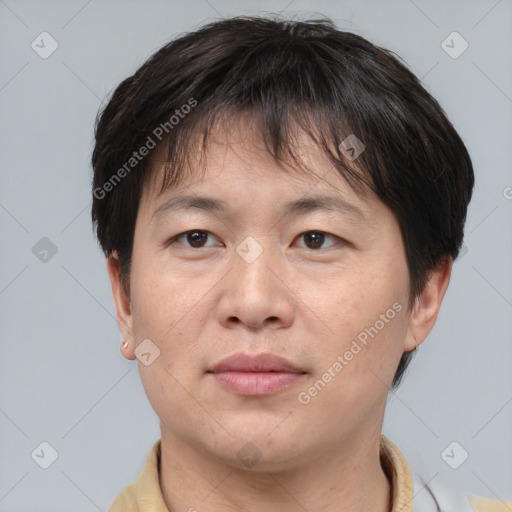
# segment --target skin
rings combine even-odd
[[[121,351],[126,358],[135,359],[135,347],[148,337],[160,349],[160,355],[149,367],[138,362],[141,379],[149,400],[160,419],[162,445],[160,484],[168,510],[212,512],[227,511],[267,512],[391,510],[390,484],[379,462],[379,443],[388,391],[403,351],[412,351],[431,331],[450,280],[451,260],[434,272],[412,310],[408,311],[409,275],[399,226],[391,210],[373,195],[362,200],[306,137],[297,136],[304,158],[317,175],[286,174],[265,149],[249,122],[245,130],[224,131],[220,126],[208,150],[206,174],[187,178],[179,187],[159,193],[162,152],[156,149],[153,156],[154,178],[143,191],[135,229],[129,298],[122,286],[115,251],[107,262],[121,333],[128,346]],[[271,352],[286,358],[307,372],[299,381],[274,394],[261,397],[241,396],[220,387],[205,371],[224,357],[237,352]],[[348,350],[358,334],[374,324],[395,303],[404,306],[307,405],[298,401],[298,394],[309,389]],[[279,208],[288,201],[325,194],[336,195],[361,210],[364,220],[343,211],[320,210],[301,215],[282,215]],[[182,194],[214,197],[228,202],[231,211],[224,213],[190,209],[153,216],[154,211],[167,200]],[[250,264],[237,254],[236,247],[249,236],[257,241],[263,252]],[[250,441],[262,456],[251,468],[242,464],[236,453]],[[168,245],[168,241],[181,233],[195,229],[208,232],[195,249],[186,234]],[[330,234],[321,242],[303,234],[309,230]]]

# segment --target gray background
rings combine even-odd
[[[0,220],[2,237],[0,275],[1,342],[0,371],[0,511],[106,511],[115,495],[138,476],[151,445],[159,438],[159,423],[145,396],[134,361],[123,360],[119,352],[120,341],[104,259],[93,237],[90,220],[90,159],[95,114],[112,89],[166,41],[207,21],[239,14],[282,12],[306,18],[318,12],[334,19],[339,28],[356,32],[398,53],[438,99],[469,148],[476,171],[476,186],[468,217],[465,242],[467,251],[455,264],[452,279],[437,325],[419,352],[402,387],[390,397],[383,431],[400,447],[415,470],[432,483],[444,480],[456,487],[504,500],[512,500],[512,226],[511,149],[512,133],[512,4],[510,0],[453,1],[401,0],[383,2],[348,0],[230,2],[225,0],[149,1],[0,1],[1,66],[0,91],[2,157],[1,161]],[[467,50],[455,60],[446,53],[440,43],[455,30],[470,44]],[[440,455],[453,440],[469,453],[469,459],[453,470]],[[42,469],[30,455],[45,440],[58,452],[58,459],[47,469]],[[42,31],[48,31],[60,46],[45,60],[30,45]],[[43,236],[49,238],[58,251],[44,256],[45,241],[33,248]],[[457,446],[454,459],[463,454]]]

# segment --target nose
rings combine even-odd
[[[242,251],[233,253],[233,269],[226,275],[221,284],[221,298],[219,302],[217,312],[219,321],[225,328],[233,328],[237,326],[244,326],[252,330],[257,330],[267,328],[275,329],[288,327],[293,323],[295,312],[295,296],[285,268],[284,262],[280,262],[277,255],[268,249],[264,249],[254,260],[247,258]]]

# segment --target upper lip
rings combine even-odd
[[[244,372],[269,372],[306,373],[288,360],[276,355],[269,353],[250,354],[246,353],[236,353],[221,360],[208,370],[208,372],[218,373],[231,371]]]

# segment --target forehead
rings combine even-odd
[[[333,206],[337,198],[349,197],[363,209],[365,204],[378,200],[374,193],[366,186],[356,192],[317,144],[305,132],[298,130],[294,131],[278,160],[274,156],[266,145],[260,125],[254,118],[239,117],[227,119],[216,125],[208,134],[207,144],[203,144],[203,133],[198,131],[186,141],[187,147],[183,148],[186,155],[180,167],[173,168],[169,163],[172,158],[164,144],[158,145],[151,156],[149,174],[144,187],[145,200],[154,203],[171,196],[190,196],[193,189],[204,191],[215,188],[220,189],[241,190],[245,187],[258,188],[266,187],[270,191],[277,190],[281,185],[288,192],[303,196],[323,196],[325,206],[329,201]],[[364,171],[354,165],[350,166],[360,175],[367,175]],[[172,178],[167,184],[165,179],[170,172]]]

